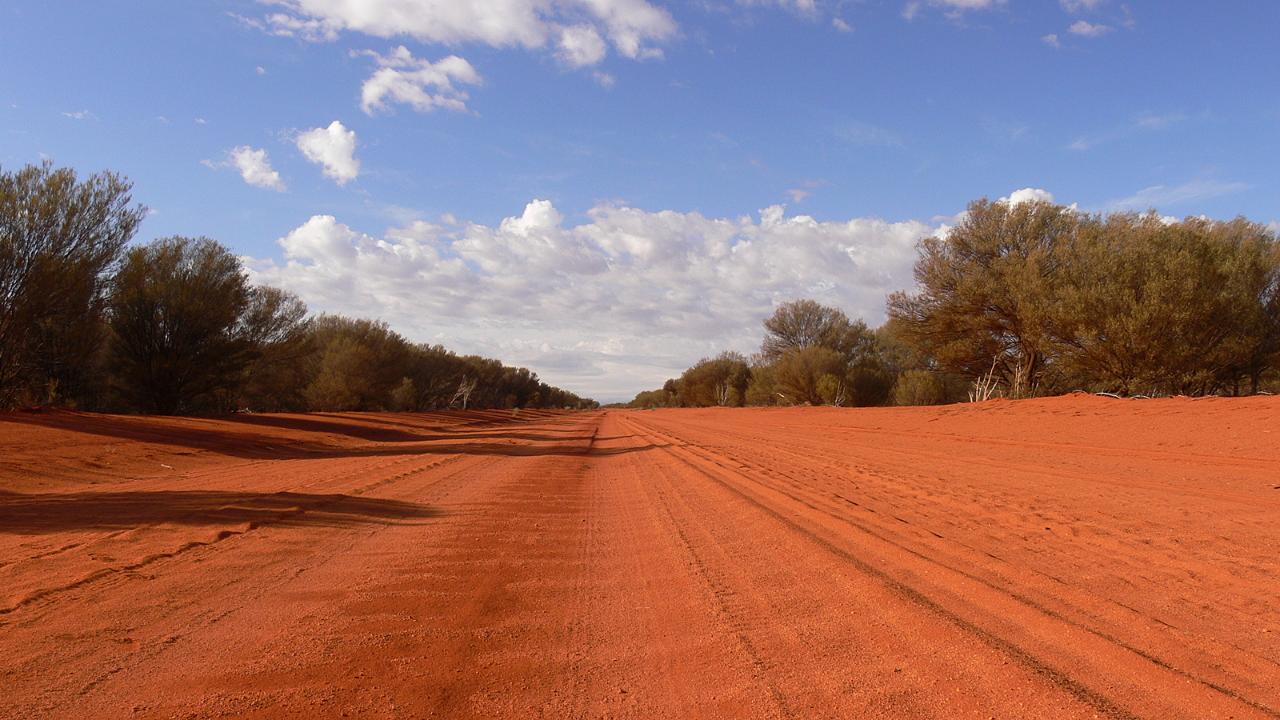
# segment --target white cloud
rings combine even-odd
[[[347,129],[340,121],[335,120],[326,128],[316,128],[300,133],[296,139],[297,147],[309,161],[322,166],[324,175],[334,180],[337,184],[343,185],[359,176],[360,162],[354,155],[356,146],[356,132]]]
[[[1103,4],[1106,0],[1060,0],[1060,3],[1064,10],[1071,13],[1075,13],[1095,10]]]
[[[833,17],[831,22],[833,27],[837,30],[844,33],[850,33],[854,31],[854,29],[852,25],[840,17]]]
[[[592,74],[594,80],[602,87],[608,89],[612,88],[616,83],[616,78],[612,74],[600,71],[594,71]]]
[[[266,25],[270,32],[278,36],[289,37],[296,37],[313,42],[335,41],[342,26],[331,18],[316,18],[312,19],[295,17],[284,13],[278,13],[268,16]]]
[[[203,126],[207,124],[207,120],[202,117],[196,117],[194,120],[195,124]]]
[[[607,55],[607,47],[604,40],[592,25],[582,24],[562,28],[558,46],[557,57],[568,66],[576,68],[598,64]]]
[[[383,318],[414,339],[441,342],[463,352],[482,352],[532,367],[552,383],[612,400],[661,383],[701,357],[729,347],[751,352],[759,345],[759,324],[778,302],[809,296],[877,324],[882,320],[886,293],[911,286],[916,242],[936,229],[925,222],[889,222],[871,217],[826,223],[807,216],[787,216],[780,205],[762,210],[758,217],[709,218],[693,212],[649,211],[604,203],[589,210],[586,223],[570,226],[550,201],[534,200],[520,213],[492,226],[470,223],[416,221],[372,237],[325,215],[315,216],[280,240],[283,259],[250,261],[253,279],[297,291],[315,310]]]
[[[1031,202],[1037,202],[1054,203],[1054,195],[1050,192],[1046,190],[1037,188],[1023,188],[1013,192],[1008,196],[1000,198],[998,202],[1004,202],[1014,206],[1024,203]]]
[[[991,9],[1005,4],[1006,0],[911,0],[904,6],[903,17],[912,21],[926,5],[943,9],[947,15],[954,18],[967,11]]]
[[[63,116],[77,121],[96,120],[97,116],[93,113],[87,110],[81,110],[79,111],[70,111],[61,113]]]
[[[1227,182],[1212,180],[1194,180],[1175,186],[1158,185],[1145,188],[1130,196],[1109,202],[1106,207],[1111,210],[1131,210],[1142,211],[1167,207],[1175,207],[1186,203],[1204,200],[1234,194],[1248,190],[1252,186],[1242,182]]]
[[[245,20],[267,32],[315,41],[331,41],[344,31],[384,38],[408,37],[424,42],[448,44],[478,43],[494,47],[522,47],[536,50],[553,44],[563,50],[563,30],[571,26],[587,26],[600,38],[606,38],[620,55],[630,58],[648,58],[662,54],[656,45],[675,37],[678,27],[669,13],[645,0],[470,0],[362,0],[269,0],[285,10],[260,20]]]
[[[817,13],[817,4],[816,0],[738,0],[738,5],[749,6],[775,6],[803,14],[810,15]]]
[[[255,73],[260,76],[263,76],[267,74],[267,70],[262,66],[255,66]]]
[[[1079,20],[1069,26],[1068,31],[1073,34],[1085,37],[1100,37],[1114,30],[1112,27],[1102,24],[1096,24],[1090,23],[1084,20]]]
[[[1048,34],[1041,38],[1042,42],[1056,49],[1058,49],[1062,47],[1060,39],[1057,34]]]
[[[217,162],[206,160],[202,164],[214,169],[233,167],[238,170],[244,182],[250,185],[282,192],[286,190],[286,186],[279,173],[272,167],[266,150],[245,145],[232,148],[224,161]]]
[[[455,55],[448,56],[434,63],[428,60],[415,58],[407,48],[399,46],[385,56],[371,51],[357,53],[374,58],[380,68],[363,83],[361,94],[361,109],[371,115],[380,110],[386,110],[393,104],[405,104],[420,112],[427,112],[437,108],[464,112],[469,95],[457,85],[476,85],[482,82],[481,76],[468,61]]]

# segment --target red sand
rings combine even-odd
[[[1280,398],[1119,401],[1075,395],[1057,399],[917,409],[676,410],[655,412],[263,415],[224,420],[114,417],[53,412],[0,416],[0,716],[16,718],[203,717],[517,717],[1276,718],[1280,709]]]

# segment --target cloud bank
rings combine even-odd
[[[350,227],[331,215],[315,215],[279,240],[283,260],[246,259],[255,280],[296,291],[316,310],[382,318],[416,341],[439,342],[463,352],[480,352],[533,368],[550,382],[604,399],[621,399],[676,374],[700,357],[725,349],[754,350],[760,340],[760,323],[779,302],[808,296],[879,324],[887,292],[911,286],[916,242],[937,229],[920,221],[889,222],[871,217],[825,223],[803,215],[787,216],[782,205],[765,208],[755,217],[709,218],[695,212],[651,211],[604,203],[589,210],[585,222],[571,226],[549,200],[536,200],[496,225],[417,222],[373,236]]]
[[[449,45],[475,43],[496,47],[522,47],[528,49],[551,49],[572,67],[601,63],[610,47],[622,57],[640,59],[662,55],[659,45],[677,35],[677,24],[666,10],[643,0],[560,0],[554,3],[541,0],[408,0],[266,0],[282,10],[248,22],[275,35],[299,37],[311,41],[332,41],[345,31],[383,38],[407,37],[422,42]]]

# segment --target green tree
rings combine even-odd
[[[1194,218],[1171,224],[1155,215],[1120,214],[1084,223],[1062,269],[1064,284],[1054,311],[1054,334],[1061,347],[1061,367],[1082,387],[1129,394],[1155,392],[1198,394],[1215,391],[1239,392],[1242,381],[1254,388],[1275,359],[1279,273],[1276,238],[1265,227],[1242,220],[1223,223]]]
[[[749,381],[745,393],[745,401],[748,406],[775,406],[784,398],[780,397],[777,385],[775,369],[773,363],[766,361],[760,354],[752,356]]]
[[[680,381],[682,404],[695,407],[718,406],[743,406],[751,372],[747,360],[741,353],[726,351],[712,358],[705,358],[684,372]]]
[[[64,398],[86,400],[96,389],[99,367],[95,359],[103,339],[102,324],[103,291],[107,272],[146,214],[145,208],[131,203],[131,183],[112,173],[95,174],[81,182],[71,169],[56,169],[48,162],[12,172],[0,171],[0,407],[10,407],[21,395],[38,402]]]
[[[851,321],[842,310],[820,304],[810,299],[802,299],[784,303],[777,307],[773,315],[764,321],[765,335],[760,353],[768,361],[776,360],[789,350],[811,347],[825,347],[851,359],[855,356],[866,351],[872,340],[869,330],[861,320]]]
[[[792,403],[818,405],[828,402],[843,401],[848,391],[845,377],[848,369],[845,359],[838,353],[830,348],[819,346],[807,346],[788,350],[773,363],[776,389]],[[824,397],[824,389],[829,397]]]
[[[110,284],[109,312],[112,335],[111,360],[118,390],[132,407],[163,414],[225,406],[228,394],[236,387],[253,348],[240,319],[250,304],[250,293],[239,258],[213,240],[172,237],[129,250]]]
[[[411,352],[411,345],[384,322],[326,315],[315,320],[311,327],[312,356],[310,372],[311,379],[304,392],[309,409],[326,411],[381,410],[393,406],[392,395],[408,375]]]
[[[249,290],[249,301],[241,319],[244,335],[251,349],[251,358],[244,370],[237,405],[259,411],[277,411],[302,408],[305,404],[304,391],[308,381],[306,361],[313,351],[311,329],[305,303],[292,293],[268,286],[257,286]]]
[[[1010,396],[1025,396],[1053,390],[1051,379],[1052,364],[1051,309],[1061,287],[1059,269],[1063,247],[1079,227],[1079,214],[1072,209],[1041,202],[1011,203],[982,200],[970,204],[963,220],[944,237],[934,236],[922,241],[915,271],[919,293],[894,293],[888,300],[889,313],[913,347],[934,359],[940,369],[975,378],[993,371]]]
[[[318,411],[379,410],[392,404],[392,394],[399,384],[390,388],[382,386],[387,376],[379,377],[378,367],[381,361],[373,347],[350,335],[339,334],[322,343],[316,373],[304,391],[309,409]]]

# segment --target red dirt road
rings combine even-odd
[[[0,415],[0,718],[330,717],[1119,718],[1278,718],[1280,703],[1280,402],[1273,398],[1130,401],[1080,397],[920,409],[695,410],[646,412],[252,416],[220,421],[46,413]]]

